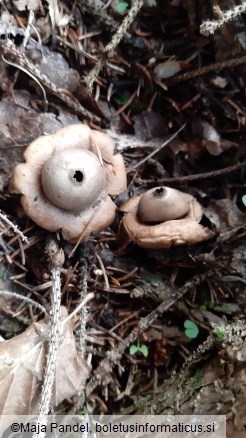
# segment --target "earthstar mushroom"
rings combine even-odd
[[[190,205],[190,196],[177,190],[167,187],[159,187],[146,191],[141,197],[138,204],[138,215],[142,222],[162,222],[170,220],[177,219],[185,215],[189,211]]]
[[[204,227],[199,223],[203,215],[202,207],[194,197],[190,195],[168,187],[156,187],[146,192],[141,196],[136,196],[126,201],[120,209],[125,215],[120,224],[119,229],[120,253],[132,242],[136,243],[140,247],[157,249],[186,244],[191,245],[211,238],[213,234],[209,229]]]
[[[116,207],[109,195],[115,196],[126,189],[126,175],[123,158],[120,154],[114,155],[115,144],[112,139],[105,134],[91,129],[87,125],[79,124],[65,127],[61,129],[54,134],[40,137],[30,144],[24,152],[25,162],[16,166],[10,184],[10,191],[22,194],[21,201],[22,208],[29,217],[41,227],[50,231],[61,231],[65,240],[76,241],[82,234],[81,242],[86,241],[92,232],[96,233],[104,229],[114,220]]]
[[[104,179],[105,175],[105,171],[98,158],[95,154],[87,150],[73,149],[68,149],[57,153],[46,161],[42,169],[41,178],[43,191],[49,200],[58,207],[62,208],[69,211],[79,211],[83,210],[94,203],[98,198],[103,188]]]

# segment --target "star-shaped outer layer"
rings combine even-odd
[[[16,166],[10,184],[10,191],[16,193],[22,194],[21,203],[23,209],[27,215],[37,224],[41,227],[52,232],[61,231],[64,238],[69,241],[75,241],[80,237],[82,242],[86,241],[89,237],[91,233],[97,233],[103,230],[114,220],[116,207],[109,195],[115,196],[125,190],[127,185],[126,180],[126,175],[123,158],[120,154],[114,155],[115,144],[112,139],[102,132],[90,129],[87,125],[79,124],[65,127],[58,131],[54,134],[40,137],[31,143],[24,152],[25,163],[22,163]],[[65,150],[75,149],[80,148],[91,151],[97,156],[105,170],[105,175],[103,187],[100,195],[94,204],[82,211],[78,212],[68,211],[60,208],[51,203],[46,196],[42,188],[41,179],[42,168],[48,159],[58,152]]]
[[[211,238],[213,234],[210,230],[199,223],[203,215],[203,212],[201,207],[197,200],[192,196],[188,194],[180,192],[185,198],[189,204],[189,209],[187,214],[181,218],[173,220],[169,220],[155,224],[145,223],[140,220],[138,213],[138,206],[141,196],[135,196],[131,198],[122,205],[120,210],[126,213],[120,224],[119,233],[120,248],[118,254],[122,253],[128,245],[132,242],[136,243],[139,247],[157,249],[166,248],[170,248],[171,246],[192,245]]]

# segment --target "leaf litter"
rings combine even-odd
[[[1,393],[0,411],[2,415],[19,415],[38,414],[39,410],[39,399],[46,360],[47,348],[47,343],[45,338],[49,333],[49,318],[47,317],[32,324],[22,333],[10,339],[0,343],[0,371]],[[76,348],[75,340],[71,321],[64,324],[61,342],[59,346],[54,389],[52,403],[55,407],[66,398],[68,398],[83,390],[85,382],[89,374],[89,368],[83,359],[79,357]],[[62,322],[67,317],[67,311],[63,307],[62,316]]]
[[[0,67],[1,83],[0,119],[1,155],[0,168],[1,212],[27,236],[29,243],[22,242],[19,234],[1,220],[0,251],[4,278],[11,283],[7,288],[22,298],[1,295],[3,323],[0,327],[3,340],[0,344],[1,362],[1,411],[12,413],[19,409],[23,412],[38,412],[39,395],[46,362],[45,354],[49,329],[47,316],[44,321],[42,308],[50,309],[51,276],[44,249],[47,235],[16,211],[20,200],[8,193],[7,185],[15,164],[21,162],[24,148],[38,136],[55,132],[63,126],[84,121],[84,113],[92,128],[106,127],[123,154],[128,171],[128,190],[116,199],[117,205],[131,196],[164,183],[193,195],[203,205],[204,215],[202,224],[213,231],[214,237],[205,243],[160,251],[141,249],[132,244],[123,255],[118,256],[117,228],[122,216],[120,211],[112,227],[77,249],[73,257],[69,258],[72,248],[66,241],[58,241],[65,253],[65,263],[61,270],[62,302],[70,315],[88,293],[94,293],[94,298],[65,326],[59,350],[52,407],[62,402],[63,412],[69,412],[71,400],[75,410],[84,405],[80,393],[86,387],[86,405],[91,412],[126,413],[157,413],[175,412],[179,396],[179,413],[195,412],[202,407],[203,413],[225,413],[228,417],[228,430],[232,435],[243,430],[246,407],[245,374],[242,367],[245,363],[245,212],[243,208],[245,188],[245,103],[243,98],[245,85],[244,36],[239,33],[238,26],[244,23],[245,15],[235,15],[235,20],[224,24],[209,38],[199,29],[204,21],[217,18],[211,8],[201,0],[195,6],[192,2],[169,1],[137,2],[136,16],[132,24],[127,14],[135,2],[130,2],[123,14],[114,14],[113,8],[105,2],[75,2],[73,9],[68,2],[15,1],[15,10],[11,5],[0,10],[1,51],[4,46],[4,38],[10,38],[14,44],[40,72],[38,79],[46,91],[48,107],[44,105],[42,90],[30,74],[29,66],[19,70],[17,61],[3,56]],[[184,323],[189,320],[189,329],[198,327],[197,337],[186,337]],[[225,325],[232,335],[225,341],[216,337]],[[237,11],[235,2],[220,4],[221,10]],[[72,106],[60,99],[63,92]],[[121,36],[119,30],[124,19],[125,30]],[[41,81],[46,74],[51,83]],[[92,366],[90,372],[83,358]],[[41,306],[36,307],[25,296]]]

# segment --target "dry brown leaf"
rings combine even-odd
[[[228,230],[228,228],[236,227],[245,225],[246,221],[246,214],[240,211],[236,205],[235,201],[228,199],[221,199],[213,203],[205,210],[205,214],[209,219],[216,227],[219,232],[224,232]]]
[[[48,331],[49,317],[46,318],[32,325],[21,334],[7,341],[0,343],[0,415],[18,415],[37,414],[39,406],[39,398],[41,390],[41,379],[43,379],[46,360],[47,348],[47,341],[43,340],[40,334]],[[63,338],[58,350],[58,360],[55,377],[52,405],[55,406],[60,403],[66,398],[70,397],[83,389],[89,373],[89,369],[85,361],[79,357],[76,350],[75,340],[70,320],[63,328]],[[66,319],[67,313],[66,308],[62,306],[62,319]]]
[[[66,89],[71,92],[75,92],[80,80],[80,76],[78,72],[74,69],[70,68],[69,64],[62,55],[61,53],[52,51],[47,48],[48,47],[43,48],[43,54],[41,58],[38,51],[33,45],[29,44],[29,47],[32,47],[32,52],[33,56],[39,57],[37,64],[39,71],[48,77],[51,82],[58,88]]]
[[[204,120],[198,118],[194,118],[192,125],[192,132],[195,138],[194,142],[197,146],[201,148],[201,153],[204,148],[212,155],[216,157],[228,149],[239,146],[233,142],[228,140],[222,139],[218,131],[211,124]]]
[[[144,111],[139,115],[135,116],[132,118],[134,122],[134,130],[137,137],[144,141],[152,140],[158,138],[164,138],[167,134],[167,130],[166,126],[165,119],[157,113],[152,111]]]
[[[37,113],[30,105],[31,95],[27,92],[23,90],[16,90],[14,94],[15,98],[9,95],[2,98],[0,105],[0,152],[1,156],[0,165],[0,190],[4,189],[5,184],[7,183],[15,165],[23,160],[23,151],[28,144],[41,135],[50,134],[67,125],[79,122],[78,117],[60,109],[58,118],[54,113]]]

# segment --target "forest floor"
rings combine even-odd
[[[246,104],[245,100],[246,60],[245,5],[234,1],[167,0],[55,1],[17,0],[0,4],[0,92],[0,189],[1,214],[0,259],[0,336],[0,357],[13,357],[11,365],[1,358],[0,373],[0,413],[19,413],[20,401],[29,400],[29,408],[21,409],[21,413],[38,413],[40,389],[29,399],[37,375],[44,376],[46,347],[40,340],[40,333],[50,320],[47,315],[54,304],[52,298],[52,270],[47,259],[47,238],[52,238],[64,254],[64,264],[60,268],[62,319],[66,319],[90,293],[88,301],[70,320],[59,349],[55,376],[56,392],[52,405],[58,413],[83,412],[113,414],[210,414],[227,416],[227,437],[246,437],[246,247]],[[114,222],[106,229],[79,246],[68,242],[61,235],[44,230],[20,212],[20,196],[10,193],[9,183],[15,166],[22,161],[25,148],[39,136],[53,133],[65,126],[82,122],[97,131],[104,130],[115,142],[117,152],[123,155],[127,173],[127,190],[113,198],[118,208]],[[127,199],[158,186],[168,186],[190,194],[200,203],[203,213],[199,226],[208,236],[195,242],[181,230],[164,248],[145,247],[136,236],[128,242],[117,231],[124,214],[119,208]]]

